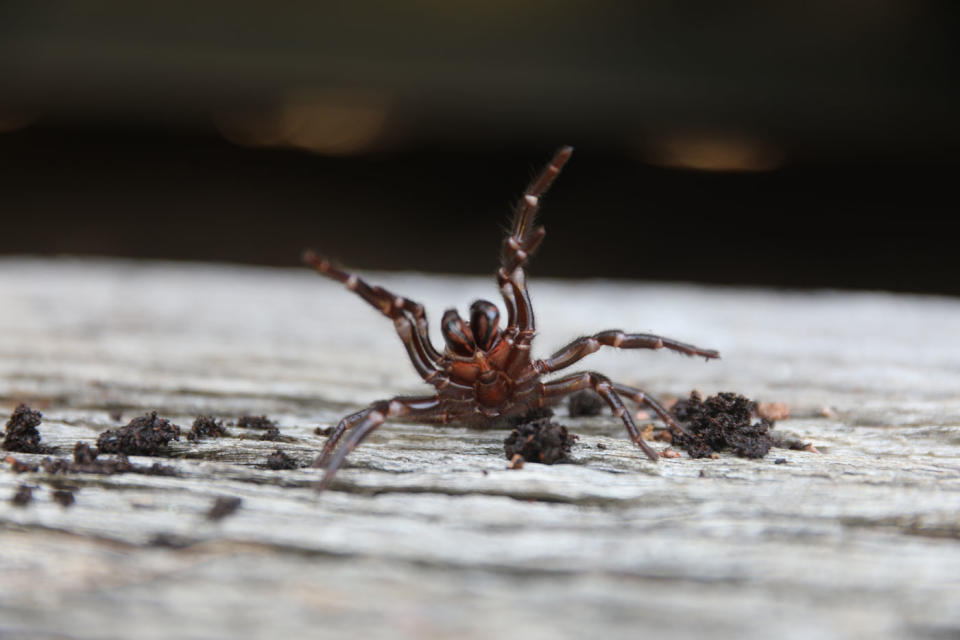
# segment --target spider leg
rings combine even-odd
[[[416,417],[439,422],[449,421],[449,416],[442,410],[440,398],[435,395],[425,397],[399,397],[375,402],[366,408],[342,419],[328,439],[322,451],[313,464],[313,468],[326,467],[326,473],[316,486],[317,491],[327,488],[348,454],[354,450],[366,437],[380,426],[386,419],[399,416]],[[334,452],[337,444],[347,430],[353,429],[345,442]]]
[[[501,265],[497,272],[498,284],[508,312],[508,327],[517,329],[517,345],[529,345],[535,333],[535,319],[526,283],[523,267],[545,237],[545,229],[541,227],[531,228],[540,204],[540,200],[571,156],[573,149],[568,146],[558,150],[548,164],[527,188],[516,206],[511,231],[505,239],[501,251]]]
[[[707,359],[720,358],[717,351],[704,349],[670,339],[650,334],[630,334],[617,330],[610,330],[577,339],[559,350],[549,358],[534,362],[534,366],[541,375],[565,368],[605,346],[610,346],[623,349],[658,349],[665,348],[691,356],[701,356]]]
[[[395,328],[406,347],[411,360],[418,373],[425,379],[438,371],[437,362],[441,356],[430,341],[426,313],[422,305],[378,286],[371,286],[357,276],[336,267],[310,250],[304,253],[304,260],[320,274],[340,282],[394,322]],[[412,324],[407,314],[413,318]]]
[[[584,389],[592,389],[606,401],[615,415],[623,422],[632,441],[639,446],[651,461],[658,462],[659,454],[644,441],[630,413],[617,393],[618,389],[609,379],[600,374],[592,372],[583,372],[574,374],[552,381],[542,383],[543,397],[548,398],[566,395]]]
[[[616,392],[632,400],[638,404],[644,405],[652,410],[673,430],[687,436],[693,436],[690,432],[673,418],[666,409],[647,393],[639,389],[618,383],[614,383],[613,385]]]
[[[567,146],[558,150],[548,164],[527,188],[516,206],[511,232],[505,240],[501,254],[501,267],[508,276],[517,268],[521,266],[542,241],[544,233],[542,227],[532,230],[532,224],[539,207],[540,198],[545,193],[571,156],[574,148]]]

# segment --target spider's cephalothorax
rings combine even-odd
[[[572,154],[572,147],[561,148],[540,175],[532,182],[517,205],[511,231],[503,243],[497,280],[507,313],[506,325],[502,327],[499,309],[490,301],[478,300],[471,305],[469,319],[465,321],[454,309],[446,310],[440,325],[446,348],[439,352],[430,341],[426,313],[420,304],[368,283],[308,251],[304,260],[325,276],[341,282],[393,321],[415,369],[435,390],[435,395],[419,397],[402,396],[380,401],[342,419],[333,431],[313,466],[327,467],[318,489],[327,487],[349,453],[388,418],[397,417],[436,423],[460,422],[477,427],[497,426],[504,417],[523,415],[553,403],[568,394],[583,389],[594,389],[624,424],[632,440],[655,462],[659,456],[643,439],[621,396],[651,408],[671,429],[686,433],[658,402],[639,389],[618,384],[595,372],[581,372],[546,381],[542,377],[568,367],[603,346],[622,348],[670,349],[685,354],[717,359],[719,353],[654,335],[609,330],[576,339],[547,359],[531,359],[530,348],[535,332],[534,316],[525,279],[524,265],[546,235],[543,227],[532,227],[541,198]],[[337,448],[338,443],[348,430],[346,441]]]

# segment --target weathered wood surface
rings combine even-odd
[[[231,438],[173,445],[179,477],[74,475],[58,480],[75,488],[76,504],[65,509],[51,501],[52,476],[0,472],[0,636],[40,638],[405,637],[427,638],[670,637],[710,638],[958,637],[960,615],[960,300],[864,293],[792,293],[636,283],[531,282],[540,321],[539,354],[545,354],[578,334],[614,327],[653,331],[722,351],[724,360],[708,363],[663,352],[597,353],[583,364],[661,395],[728,390],[791,404],[792,417],[776,426],[815,444],[822,454],[776,449],[764,460],[677,458],[652,464],[628,441],[611,415],[562,420],[581,436],[570,464],[505,470],[503,432],[388,424],[352,455],[333,489],[319,496],[309,489],[317,470],[270,471],[262,465],[277,447],[306,464],[324,441],[312,431],[373,399],[422,390],[389,323],[339,286],[304,271],[132,262],[7,259],[0,263],[0,418],[23,399],[44,412],[43,439],[61,453],[152,408],[187,428],[195,415],[269,414],[291,442],[259,442],[258,434],[233,427]],[[496,295],[492,280],[393,274],[370,278],[426,303],[435,321],[444,308]],[[217,496],[238,496],[244,500],[236,514],[214,523],[204,516]],[[25,509],[7,501],[21,483],[39,487]]]

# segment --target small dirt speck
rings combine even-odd
[[[236,424],[238,427],[263,430],[267,430],[271,428],[276,428],[276,423],[265,415],[259,416],[242,415],[238,418]]]
[[[756,404],[756,411],[759,417],[772,421],[783,420],[787,419],[790,414],[790,408],[788,404],[781,402],[767,402]]]
[[[33,500],[32,487],[25,485],[20,485],[17,490],[10,499],[11,504],[18,507],[25,507]]]
[[[266,462],[267,468],[274,470],[291,470],[299,467],[298,463],[291,457],[289,455],[278,449],[267,457]]]
[[[65,508],[72,506],[75,502],[75,498],[73,492],[66,490],[55,490],[52,494],[53,500]]]
[[[272,426],[267,429],[265,433],[261,435],[259,439],[263,441],[277,441],[285,439],[281,434],[279,428],[275,426]]]
[[[208,520],[218,521],[236,512],[242,504],[242,499],[238,497],[218,496],[207,513]]]

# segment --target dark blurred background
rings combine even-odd
[[[524,185],[561,143],[578,149],[544,204],[548,237],[532,268],[535,276],[616,277],[802,287],[872,288],[960,295],[956,174],[960,142],[959,31],[952,4],[897,0],[792,0],[780,2],[451,2],[247,3],[7,2],[0,6],[0,254],[80,254],[295,265],[304,247],[313,247],[355,268],[488,273],[495,267],[501,230]]]

